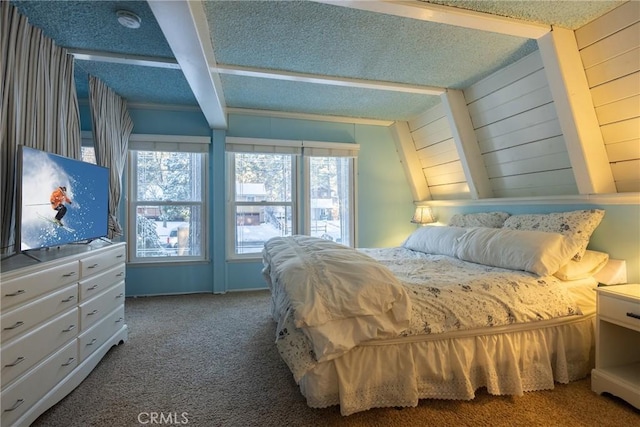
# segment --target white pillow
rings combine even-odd
[[[587,248],[591,235],[600,223],[605,214],[605,210],[595,209],[588,210],[580,210],[564,212],[557,212],[545,214],[531,214],[513,215],[506,219],[503,225],[504,228],[523,230],[531,230],[558,233],[568,236],[579,242],[578,250],[573,259],[579,261],[582,257]]]
[[[444,226],[424,226],[419,228],[409,236],[402,246],[408,249],[430,254],[446,255],[454,257],[456,256],[457,239],[466,233],[465,228]]]
[[[559,269],[554,275],[558,278],[566,281],[577,280],[593,276],[601,270],[607,263],[609,259],[609,254],[597,251],[587,250],[580,261],[573,260],[573,259]]]
[[[505,229],[483,228],[471,228],[463,236],[458,239],[457,257],[464,260],[481,264],[516,270],[523,270],[543,276],[555,273],[575,255],[579,243],[569,237],[556,233]]]
[[[501,228],[506,220],[511,214],[504,212],[482,212],[480,213],[460,214],[456,214],[452,216],[448,224],[449,226],[464,227],[482,227]]]

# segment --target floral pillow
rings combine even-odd
[[[588,210],[580,210],[565,212],[542,214],[533,214],[513,215],[505,220],[503,227],[510,229],[539,231],[559,233],[571,237],[580,243],[579,250],[572,259],[579,261],[581,260],[587,248],[591,236],[593,232],[600,223],[605,214],[605,210],[593,209]]]
[[[449,226],[464,227],[466,228],[471,227],[501,228],[506,219],[511,215],[505,212],[488,212],[486,213],[456,214],[452,216],[448,224]]]

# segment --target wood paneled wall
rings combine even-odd
[[[576,39],[581,56],[612,171],[618,192],[640,192],[640,2],[630,1],[575,31]]]
[[[409,127],[415,146],[416,153],[418,157],[433,200],[467,199],[471,197],[460,159],[447,118],[443,110],[442,104],[438,104],[414,120],[409,122]]]
[[[464,92],[480,148],[495,197],[512,197],[543,196],[577,194],[577,188],[551,94],[544,71],[540,53],[536,51],[516,63],[497,72],[468,88]]]

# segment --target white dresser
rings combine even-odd
[[[596,363],[596,367],[592,371],[591,382],[592,390],[599,394],[607,392],[619,397],[640,409],[640,284],[622,285],[597,287]]]
[[[0,423],[3,427],[27,425],[77,387],[95,367],[111,347],[127,341],[127,326],[124,319],[125,281],[125,243],[97,242],[91,245],[74,245],[37,252],[38,261],[20,255],[15,259],[3,260],[0,284],[0,311],[1,416]]]

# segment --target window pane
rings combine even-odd
[[[291,206],[267,206],[244,205],[240,206],[236,206],[236,254],[256,253],[260,253],[266,241],[272,237],[290,235],[292,234],[292,210]]]
[[[351,162],[349,158],[339,157],[310,157],[310,201],[310,235],[323,238],[349,245],[351,244],[351,226],[350,222],[351,198],[350,186]]]
[[[193,256],[201,256],[202,238],[200,231],[201,217],[201,207],[196,205],[176,205],[148,206],[137,207],[136,224],[136,256],[140,257]],[[167,210],[184,212],[184,217],[169,219],[162,219],[162,212]]]
[[[292,155],[287,155],[248,153],[235,153],[235,159],[236,201],[256,201],[279,202],[288,202],[292,200]]]
[[[198,153],[170,152],[159,152],[139,151],[136,156],[137,162],[137,200],[142,201],[200,201],[202,197],[201,181],[202,173],[202,154]]]
[[[90,163],[96,164],[95,151],[93,147],[88,147],[82,146],[81,149],[81,160],[85,162]]]

